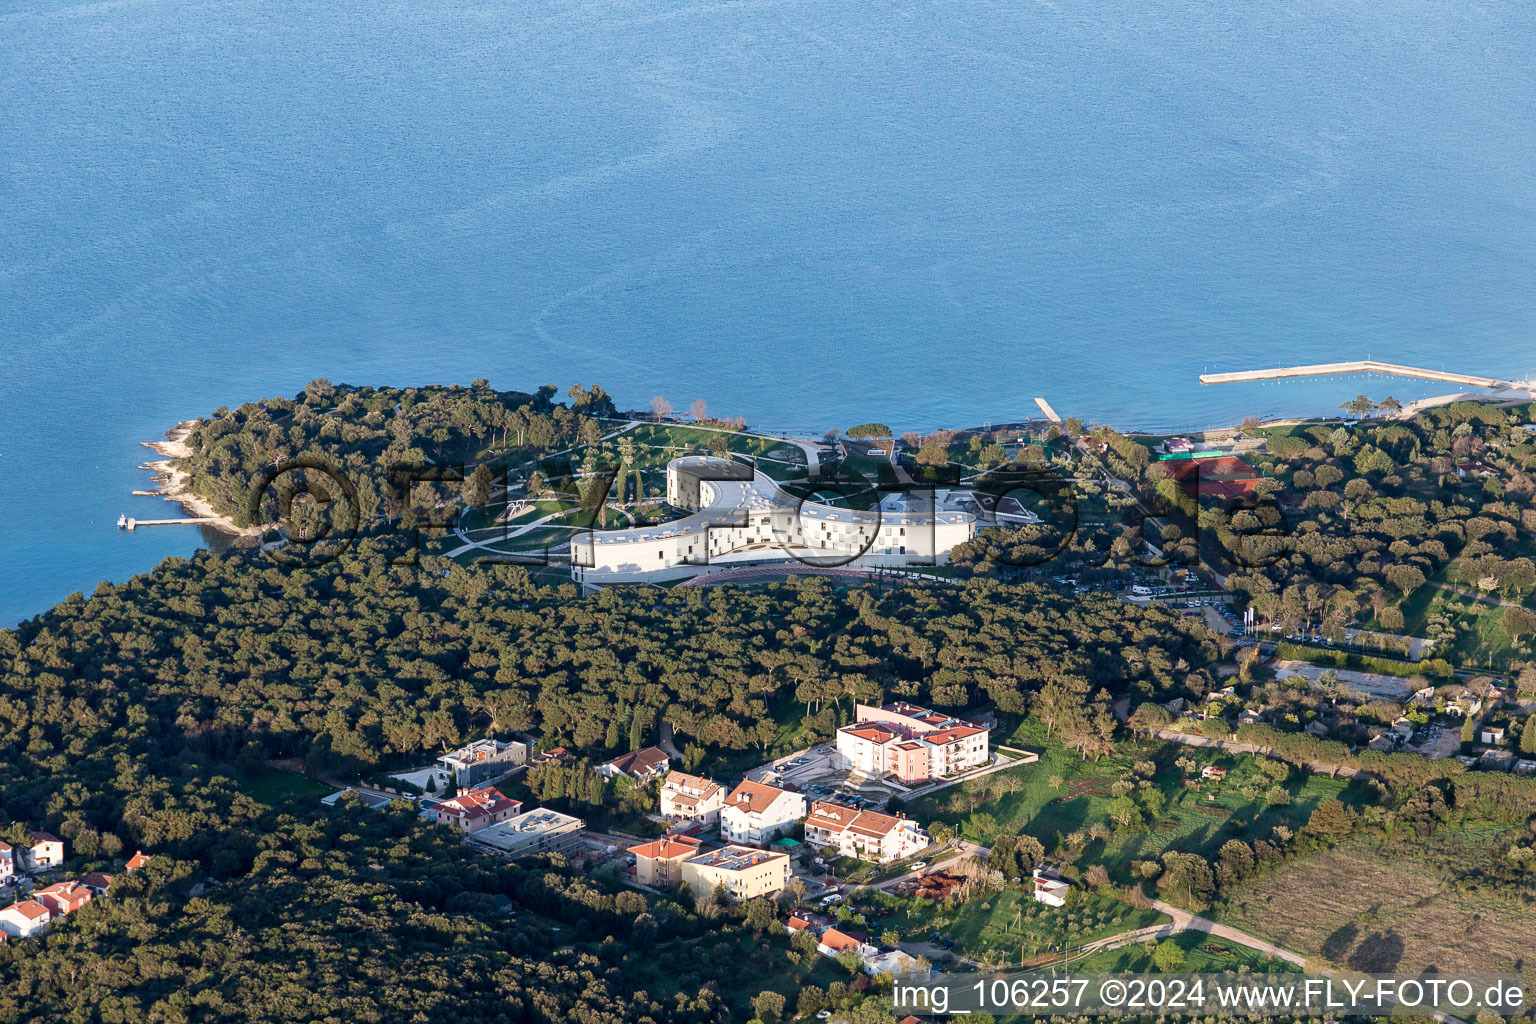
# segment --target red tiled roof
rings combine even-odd
[[[447,809],[467,820],[475,820],[488,815],[510,810],[515,813],[521,806],[521,802],[506,797],[494,787],[487,786],[470,790],[438,805],[438,810]]]
[[[959,725],[933,731],[924,735],[924,739],[933,744],[942,744],[951,742],[955,740],[967,738],[984,733],[985,730],[971,726]]]
[[[140,868],[146,865],[150,862],[151,858],[139,850],[134,856],[127,861],[126,868],[130,871]]]
[[[816,801],[812,805],[805,823],[806,828],[818,827],[832,831],[841,831],[851,823],[858,813],[855,809],[830,802]]]
[[[858,940],[834,928],[829,928],[820,935],[820,941],[822,945],[839,952],[846,949],[859,949],[861,944]]]
[[[43,905],[34,900],[28,900],[16,903],[6,909],[15,911],[32,920],[44,919],[50,916],[50,911]]]
[[[792,931],[804,930],[810,926],[810,922],[798,916],[790,916],[786,922],[786,929]]]
[[[883,743],[895,738],[897,734],[892,730],[875,725],[867,726],[845,727],[844,731],[848,734],[875,743]]]
[[[62,840],[48,832],[39,830],[33,830],[28,832],[34,844],[34,845],[42,843],[62,843]]]
[[[71,913],[90,901],[93,895],[91,891],[76,881],[65,881],[48,886],[35,893],[36,899],[51,911],[58,914],[66,914]]]
[[[760,813],[768,808],[780,796],[789,791],[752,781],[742,781],[729,795],[726,801],[727,805],[743,808],[752,813]]]
[[[113,876],[100,872],[93,872],[82,877],[81,883],[89,888],[105,890],[109,887],[113,880]]]
[[[678,836],[665,836],[657,840],[634,847],[629,848],[629,852],[639,857],[668,860],[697,852],[701,842],[698,838]]]
[[[624,754],[604,762],[604,766],[614,768],[628,775],[645,774],[653,774],[669,761],[668,755],[656,747],[648,747]]]

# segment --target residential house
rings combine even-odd
[[[656,778],[665,776],[670,769],[670,759],[664,752],[655,747],[646,747],[639,750],[620,755],[598,766],[595,770],[607,778],[612,779],[622,776],[639,783],[644,783]]]
[[[791,875],[790,857],[786,854],[733,845],[727,846],[684,860],[681,865],[681,879],[690,885],[696,900],[702,901],[721,889],[729,900],[737,902],[761,896],[770,896],[781,891],[788,885]]]
[[[528,744],[518,741],[503,741],[488,738],[478,740],[436,759],[437,774],[441,783],[456,783],[459,787],[471,788],[500,777],[512,769],[526,763],[528,759]]]
[[[1391,728],[1392,732],[1400,736],[1405,743],[1411,741],[1415,731],[1413,722],[1405,716],[1400,716],[1391,722]]]
[[[1502,726],[1483,726],[1480,731],[1479,736],[1480,743],[1490,746],[1502,746],[1506,737],[1506,729]]]
[[[792,934],[806,929],[810,927],[810,922],[803,918],[798,916],[790,916],[785,923],[785,928],[788,933]]]
[[[701,842],[698,838],[668,835],[654,841],[629,848],[629,852],[636,857],[635,874],[638,883],[655,887],[672,888],[682,881],[681,867],[684,861],[698,854]]]
[[[1211,780],[1218,781],[1222,780],[1226,777],[1228,770],[1224,767],[1216,765],[1207,765],[1202,768],[1201,773],[1201,778],[1205,780]]]
[[[855,723],[837,730],[836,751],[851,768],[869,775],[893,774],[902,783],[919,783],[981,767],[990,761],[988,730],[977,724],[901,701],[880,707],[855,705]]]
[[[667,774],[660,791],[660,812],[662,816],[675,821],[686,821],[708,823],[718,820],[726,797],[725,787],[705,778],[673,770]]]
[[[28,832],[31,842],[30,847],[23,847],[20,851],[21,868],[25,871],[33,874],[53,870],[61,866],[64,859],[64,842],[49,832],[33,830]]]
[[[1480,461],[1468,461],[1456,465],[1456,471],[1459,478],[1464,479],[1499,475],[1499,470],[1495,467]]]
[[[878,955],[879,950],[835,928],[828,928],[820,934],[818,949],[823,955],[836,959],[842,953],[851,950],[858,954],[861,960]]]
[[[14,881],[16,873],[16,861],[14,848],[4,841],[0,841],[0,886],[10,885]]]
[[[546,808],[537,808],[467,835],[466,842],[512,858],[545,853],[571,854],[581,846],[585,822],[581,819]]]
[[[34,893],[33,898],[44,905],[53,917],[62,917],[74,912],[82,907],[93,898],[93,893],[87,887],[76,881],[67,881],[50,885]]]
[[[899,949],[864,958],[863,970],[866,974],[877,977],[885,973],[894,977],[916,972],[918,964],[915,958]]]
[[[728,841],[736,844],[765,845],[791,830],[798,821],[806,815],[806,799],[802,794],[760,783],[743,781],[726,797],[720,815],[722,836]]]
[[[434,819],[437,823],[451,825],[466,833],[472,833],[510,819],[521,812],[521,802],[507,797],[490,785],[464,792],[451,799],[440,802],[431,808]]]
[[[105,896],[113,880],[113,876],[100,872],[92,872],[82,877],[80,882],[96,896]]]
[[[1464,690],[1445,703],[1447,711],[1467,717],[1473,717],[1479,714],[1483,708],[1483,701],[1481,697],[1469,691]]]
[[[572,758],[572,756],[568,749],[561,746],[557,746],[531,756],[528,762],[530,768],[559,762]]]
[[[1070,883],[1056,876],[1043,868],[1036,868],[1033,873],[1033,897],[1035,901],[1050,906],[1063,907],[1070,888]]]
[[[832,847],[841,855],[881,863],[912,856],[930,845],[930,837],[912,820],[867,810],[861,810],[823,801],[813,803],[805,822],[805,841],[818,848]]]
[[[150,862],[151,858],[141,851],[136,851],[135,855],[126,862],[126,869],[129,873],[145,866]]]
[[[34,900],[19,902],[0,910],[0,930],[7,936],[17,938],[28,938],[44,932],[51,920],[51,913],[44,905]]]

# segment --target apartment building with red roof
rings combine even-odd
[[[722,837],[733,844],[765,845],[791,830],[798,821],[806,815],[806,798],[799,793],[757,782],[743,781],[725,799],[720,815]]]
[[[880,707],[856,705],[856,723],[838,729],[835,749],[850,768],[870,776],[893,775],[903,783],[919,783],[982,767],[990,761],[989,732],[977,724],[904,702],[897,702]]]
[[[628,849],[636,857],[635,880],[641,884],[664,888],[675,887],[682,879],[681,864],[699,852],[701,841],[697,838],[685,836],[669,835]]]
[[[825,801],[814,802],[805,822],[805,842],[817,848],[834,848],[840,855],[881,863],[911,856],[930,846],[931,838],[913,820],[868,810],[863,810]]]

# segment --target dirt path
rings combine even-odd
[[[1215,922],[1156,899],[1151,901],[1153,908],[1167,914],[1173,918],[1173,931],[1198,930],[1256,950],[1274,958],[1284,960],[1297,966],[1306,966],[1306,957],[1244,932]]]

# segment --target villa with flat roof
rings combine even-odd
[[[718,889],[723,890],[729,901],[738,902],[760,896],[770,896],[783,890],[788,884],[791,872],[789,855],[741,846],[729,845],[721,848],[683,860],[681,864],[681,880],[688,883],[696,900],[702,902]]]
[[[755,467],[729,458],[697,455],[674,459],[668,466],[668,504],[692,514],[670,522],[622,530],[597,530],[572,538],[572,576],[576,582],[594,584],[670,580],[701,574],[711,565],[793,561],[815,566],[887,567],[943,564],[950,549],[976,535],[976,517],[969,511],[950,507],[932,496],[914,493],[890,493],[869,510],[840,507],[796,497]]]

